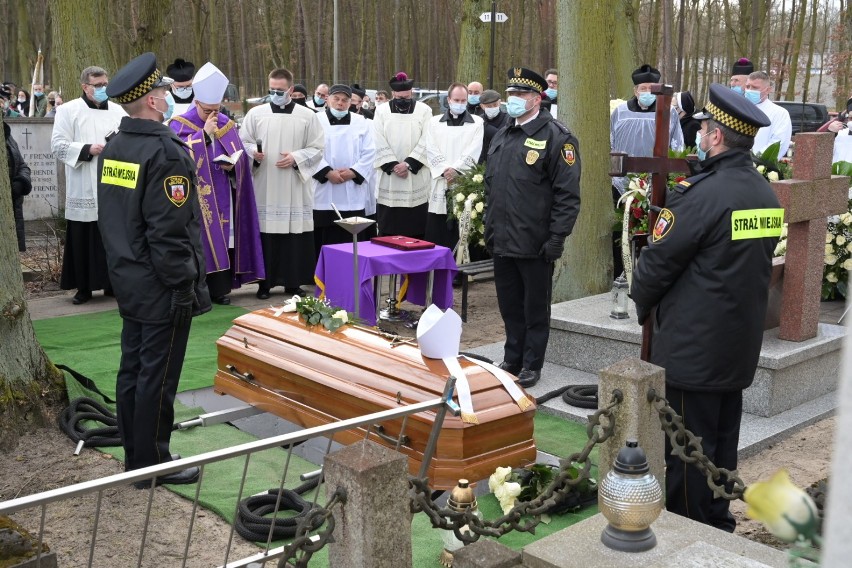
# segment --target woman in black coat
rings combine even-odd
[[[15,224],[19,251],[26,251],[24,226],[23,207],[24,196],[28,195],[31,191],[31,170],[23,158],[17,143],[12,137],[8,124],[3,123],[6,145]]]

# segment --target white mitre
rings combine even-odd
[[[444,313],[436,305],[431,304],[422,315],[417,326],[417,338],[420,349],[423,355],[429,358],[441,359],[458,356],[462,329],[462,322],[460,316],[450,308]]]
[[[206,62],[198,71],[193,79],[192,86],[194,94],[194,100],[206,104],[220,104],[223,98],[229,82],[227,77],[212,63]]]

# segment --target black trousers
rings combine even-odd
[[[117,379],[117,415],[119,432],[125,452],[125,469],[131,470],[171,461],[169,445],[174,418],[174,403],[191,327],[177,328],[170,324],[150,324],[124,319],[121,339],[122,357]]]
[[[673,409],[683,417],[685,427],[697,436],[702,438],[702,451],[717,467],[735,470],[737,466],[737,452],[742,412],[742,391],[715,393],[685,391],[666,385],[666,397]],[[676,456],[671,455],[672,447],[666,436],[666,510],[732,533],[737,525],[729,509],[729,501],[714,497],[707,484],[706,477],[694,465],[685,463]],[[729,483],[727,490],[732,488]]]
[[[548,343],[551,308],[553,265],[542,258],[513,258],[494,255],[494,274],[499,310],[504,323],[506,338],[504,349],[504,361],[531,370],[539,370],[543,367],[546,348]]]

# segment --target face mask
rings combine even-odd
[[[167,92],[165,95],[164,99],[167,105],[166,111],[163,117],[163,121],[169,120],[173,116],[175,103],[171,93]]]
[[[483,107],[483,110],[485,114],[489,119],[493,119],[495,117],[500,113],[500,110],[499,105],[498,107],[488,108]]]
[[[552,100],[557,98],[557,93],[558,93],[557,89],[553,88],[547,88],[544,92],[547,96],[549,98]]]
[[[282,107],[286,106],[291,100],[290,93],[286,93],[282,95],[271,95],[270,99],[272,103],[277,106]]]
[[[24,97],[18,97],[18,102],[22,103],[26,102],[26,98]]]
[[[93,93],[93,99],[98,103],[102,103],[108,99],[106,92],[106,87],[97,87],[99,88],[94,88]]]
[[[349,112],[349,109],[340,110],[334,109],[336,108],[329,107],[329,109],[328,109],[335,118],[340,119],[344,118]]]
[[[740,95],[743,95],[744,93],[744,89],[740,86],[732,86],[731,89],[732,90],[736,93]]]
[[[34,96],[39,97],[41,97],[43,95],[43,91],[34,91]]]
[[[180,87],[174,89],[174,95],[181,99],[187,99],[191,97],[193,93],[193,90],[191,86],[186,87]]]
[[[297,104],[305,107],[307,106],[306,102],[307,104],[306,98],[302,97],[298,98],[292,98],[291,96],[291,100]]]
[[[364,101],[363,103],[362,101],[361,107],[364,109],[368,109],[370,108],[370,104],[366,101]]]
[[[325,100],[316,95],[314,95],[313,100],[314,100],[315,106],[319,107],[324,105],[325,104]]]
[[[696,137],[695,142],[697,150],[697,154],[699,161],[705,160],[707,156],[707,152],[701,149],[701,139],[702,137],[700,131],[696,133]]]
[[[643,92],[638,95],[638,100],[640,105],[647,108],[654,104],[656,100],[656,96],[654,94],[647,92]]]
[[[517,118],[521,116],[527,112],[526,105],[526,100],[520,97],[514,96],[509,96],[507,99],[507,113],[513,118]]]
[[[450,113],[456,116],[458,116],[464,113],[466,109],[466,103],[450,103],[449,106]]]
[[[745,96],[748,100],[754,104],[759,104],[760,102],[761,95],[760,91],[749,89],[745,91]]]
[[[480,95],[476,94],[472,94],[468,96],[468,103],[472,105],[476,105],[480,104]]]
[[[413,99],[403,98],[395,98],[394,101],[395,106],[398,110],[403,112],[408,111],[411,107],[413,103]]]

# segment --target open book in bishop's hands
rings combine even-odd
[[[226,154],[221,154],[215,157],[213,161],[217,163],[224,163],[234,165],[238,162],[244,151],[245,150],[240,149],[235,152],[230,156]]]

